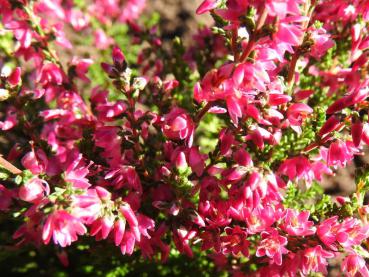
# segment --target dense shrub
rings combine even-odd
[[[0,68],[0,128],[1,172],[0,199],[2,248],[0,262],[5,274],[77,275],[82,274],[115,276],[152,274],[163,275],[307,276],[316,273],[327,274],[328,263],[333,260],[341,261],[341,270],[348,276],[369,276],[367,265],[369,226],[366,193],[369,189],[368,165],[360,159],[369,140],[368,103],[369,89],[368,36],[369,2],[362,0],[273,0],[257,1],[235,0],[205,0],[196,10],[197,14],[209,13],[214,18],[214,26],[202,26],[185,45],[179,37],[170,42],[162,40],[157,16],[142,15],[146,0],[106,1],[0,0]],[[347,197],[326,195],[320,185],[324,177],[348,166],[355,159],[359,164],[355,171],[356,191]]]

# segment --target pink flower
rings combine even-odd
[[[112,215],[106,215],[95,220],[91,225],[91,230],[90,232],[91,236],[96,236],[96,238],[97,240],[106,239],[113,228],[114,224],[114,216]]]
[[[353,142],[355,147],[357,147],[359,146],[362,139],[363,133],[363,126],[362,122],[357,120],[358,121],[353,122],[351,126],[351,134]]]
[[[135,245],[136,241],[135,236],[131,231],[126,230],[123,235],[123,237],[120,246],[121,252],[123,255],[128,254],[126,255],[131,255],[133,252]]]
[[[13,196],[13,193],[5,187],[4,186],[0,184],[0,211],[7,211],[9,207],[11,204]]]
[[[191,240],[196,237],[197,233],[197,231],[193,230],[188,230],[183,227],[176,229],[173,230],[173,240],[177,248],[180,252],[185,254],[190,257],[193,257],[193,253],[191,248],[190,247],[190,240]]]
[[[80,154],[68,167],[66,171],[65,177],[65,181],[71,183],[75,188],[86,189],[90,187],[91,185],[86,177],[89,173],[88,166],[82,166],[81,163],[82,159],[82,155]]]
[[[262,175],[255,171],[250,174],[248,178],[244,183],[242,188],[242,192],[243,200],[245,201],[245,205],[249,208],[254,208],[258,207],[262,199],[266,196],[268,188],[268,184],[267,183]]]
[[[73,27],[76,31],[80,31],[84,29],[88,26],[89,22],[89,17],[81,12],[80,10],[72,9],[66,14],[67,20]]]
[[[303,156],[298,156],[300,157],[296,157],[285,160],[280,166],[278,170],[278,171],[281,175],[285,175],[289,177],[290,181],[295,179],[299,180],[303,179],[307,181],[309,184],[314,178],[314,173],[312,170],[312,166],[308,159],[307,158]]]
[[[300,44],[302,36],[303,36],[303,32],[299,26],[292,24],[286,20],[283,20],[279,25],[278,31],[274,34],[275,38],[275,40],[279,48],[283,48],[287,50],[288,52],[293,53],[294,53],[292,46],[295,46]]]
[[[331,144],[329,148],[327,158],[327,162],[328,166],[338,166],[343,167],[349,162],[353,159],[354,153],[357,151],[354,147],[352,142],[346,142],[339,140],[337,140]]]
[[[71,63],[72,67],[73,66],[75,73],[77,76],[77,77],[86,82],[88,82],[90,81],[88,77],[86,75],[88,71],[90,65],[93,64],[93,60],[89,59],[79,59],[75,57],[74,57]]]
[[[21,84],[22,80],[21,79],[21,69],[20,67],[16,67],[13,71],[9,76],[7,79],[8,83],[12,86],[16,86]]]
[[[325,29],[321,28],[317,29],[314,29],[311,33],[311,38],[314,42],[314,45],[312,46],[310,54],[315,58],[319,58],[323,56],[327,51],[329,49],[333,47],[335,43],[334,42],[330,37],[330,36]]]
[[[23,21],[9,21],[11,22],[7,22],[4,26],[5,28],[13,31],[15,37],[20,43],[23,48],[29,48],[31,45],[33,36],[35,36],[35,34],[32,29],[28,26],[27,22]]]
[[[308,221],[309,216],[309,212],[307,211],[298,212],[298,211],[290,209],[287,209],[284,216],[282,225],[281,226],[289,235],[298,236],[307,236],[311,235],[315,233],[316,229],[314,226],[314,222],[310,221]]]
[[[68,256],[66,251],[63,250],[56,253],[56,254],[59,260],[64,267],[68,267],[69,265],[69,261]]]
[[[282,255],[288,253],[288,250],[283,246],[286,246],[288,242],[286,237],[281,236],[276,229],[271,229],[270,231],[261,233],[261,240],[257,248],[256,255],[257,257],[268,256],[271,260],[272,265],[274,263],[278,265],[282,265]]]
[[[111,200],[111,194],[104,188],[98,186],[92,189],[88,189],[82,194],[73,195],[72,200],[72,214],[82,220],[83,223],[88,225],[95,221],[100,215],[100,214],[104,213],[104,207],[109,207],[113,205],[113,203]]]
[[[121,13],[119,17],[119,21],[122,22],[133,21],[139,17],[139,16],[145,8],[146,6],[146,0],[127,0],[129,1],[125,1],[123,7],[119,10],[121,10]]]
[[[345,218],[341,224],[336,236],[336,239],[343,247],[348,248],[354,245],[360,245],[364,239],[365,240],[369,235],[369,225],[363,225],[361,221],[355,218]]]
[[[66,77],[65,76],[61,69],[55,64],[54,63],[46,62],[42,67],[39,73],[38,72],[37,82],[42,84],[43,86],[51,84],[57,85],[61,85]]]
[[[319,131],[319,136],[323,137],[329,134],[334,131],[339,127],[341,122],[340,121],[338,117],[334,115],[333,115],[328,118],[328,119],[324,124]]]
[[[366,87],[362,88],[359,86],[358,88],[341,98],[337,100],[330,106],[329,107],[326,112],[328,114],[333,114],[344,109],[345,108],[355,104],[359,103],[368,97],[369,92],[369,88]]]
[[[349,277],[354,277],[360,275],[364,277],[368,277],[369,275],[369,271],[366,264],[365,260],[360,256],[355,254],[349,254],[343,261],[341,265],[341,270]]]
[[[296,15],[300,14],[300,9],[299,11],[298,2],[300,1],[292,0],[283,1],[279,0],[268,0],[265,5],[268,11],[268,14],[272,16],[277,16],[281,18],[285,18],[287,14],[291,14]]]
[[[310,248],[304,251],[302,259],[302,266],[301,266],[303,274],[308,274],[314,272],[320,272],[324,274],[328,274],[326,268],[328,264],[329,263],[325,260],[328,258],[333,258],[334,254],[331,252],[324,250],[323,249],[320,245]]]
[[[196,12],[196,14],[202,14],[214,9],[219,5],[219,2],[216,0],[204,0],[197,9]]]
[[[127,221],[129,225],[131,231],[137,241],[140,241],[141,235],[140,233],[138,220],[134,212],[131,207],[128,203],[124,204],[125,205],[120,206],[120,211],[124,217]]]
[[[237,256],[240,252],[246,257],[250,256],[249,255],[249,247],[250,243],[247,239],[247,231],[238,226],[233,227],[235,228],[226,227],[225,229],[226,235],[222,236],[221,235],[220,241],[221,240],[223,251],[221,251],[225,254],[231,253],[235,256]]]
[[[252,211],[244,209],[243,211],[243,215],[248,227],[248,232],[251,234],[259,233],[263,231],[268,231],[271,226],[278,220],[276,213],[273,208],[269,206],[264,206],[266,207],[259,207],[252,210]]]
[[[9,130],[13,128],[18,124],[17,113],[14,107],[9,107],[6,112],[6,117],[4,121],[0,121],[0,129],[4,131],[5,131]]]
[[[123,221],[125,220],[119,218],[114,224],[113,234],[114,238],[114,242],[116,246],[120,245],[122,241],[125,232],[126,222],[127,221]]]
[[[48,244],[52,236],[55,244],[58,244],[63,247],[71,245],[71,243],[78,239],[78,235],[84,235],[87,231],[86,227],[83,225],[79,219],[71,215],[67,212],[63,210],[58,210],[49,215],[43,228],[42,234],[42,238],[45,244]]]
[[[271,93],[270,95],[269,93],[268,104],[272,106],[276,106],[284,104],[290,102],[292,98],[288,95],[278,93]]]
[[[111,37],[108,37],[102,29],[99,29],[94,32],[94,44],[98,49],[102,49],[102,50],[106,49],[115,42],[114,41]]]
[[[44,180],[34,177],[22,186],[19,190],[18,194],[20,199],[24,201],[31,202],[36,202],[41,199],[46,195],[50,194],[50,189],[48,183]]]
[[[203,174],[205,167],[206,155],[202,155],[197,147],[192,147],[190,150],[188,155],[189,165],[190,166],[192,170],[197,176],[201,176]]]
[[[338,216],[334,216],[322,222],[317,228],[317,234],[320,240],[328,247],[334,250],[336,250],[337,249],[336,244],[336,236],[340,228],[340,226],[338,222]]]
[[[313,113],[313,109],[308,106],[308,105],[301,103],[294,103],[296,104],[292,104],[288,109],[287,113],[287,117],[289,121],[292,126],[301,126],[302,122],[308,115],[309,114]]]
[[[187,140],[188,146],[192,146],[193,137],[194,133],[194,125],[190,117],[183,109],[179,108],[173,108],[170,113],[164,116],[163,121],[164,119],[162,130],[165,136],[170,139],[175,140]]]
[[[241,15],[245,13],[248,6],[248,3],[245,1],[231,1],[227,2],[227,8],[225,9],[219,9],[215,12],[225,20],[231,21],[233,23],[237,23],[240,19]]]
[[[113,60],[115,66],[119,68],[125,61],[125,57],[122,51],[119,47],[115,46],[114,47],[112,52],[112,56]]]
[[[363,226],[360,220],[353,218],[347,218],[341,223],[338,222],[337,218],[339,217],[335,216],[326,220],[319,225],[317,229],[317,234],[322,242],[328,247],[336,251],[338,243],[345,248],[348,248],[354,245],[360,245],[363,240],[369,236],[369,226]]]
[[[38,175],[36,174],[44,173],[48,165],[48,160],[46,155],[43,150],[39,149],[35,151],[32,147],[32,151],[27,153],[22,159],[22,164],[26,169],[30,170],[33,174]]]
[[[237,126],[238,124],[238,119],[242,117],[242,107],[240,104],[240,103],[237,98],[233,97],[227,97],[226,99],[227,109],[229,114],[231,118],[233,123]]]

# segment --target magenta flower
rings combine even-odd
[[[165,136],[170,139],[175,140],[186,140],[189,146],[192,146],[193,137],[194,133],[194,125],[190,117],[183,109],[179,108],[173,108],[170,113],[164,116],[162,130]]]
[[[75,56],[72,60],[71,65],[73,66],[75,73],[77,76],[77,77],[86,82],[90,82],[89,78],[86,75],[91,64],[93,64],[93,60],[89,59],[79,59],[76,57]]]
[[[17,21],[13,21],[7,22],[4,27],[9,30],[12,30],[16,39],[17,39],[23,48],[29,48],[32,42],[32,38],[36,35],[34,32],[28,25],[25,21]]]
[[[6,187],[1,184],[0,185],[0,211],[4,211],[8,210],[8,209],[12,202],[13,195],[12,191],[8,190]]]
[[[86,177],[87,176],[89,172],[88,167],[90,166],[85,166],[81,165],[82,163],[82,155],[79,155],[68,167],[66,171],[65,177],[65,181],[71,183],[75,188],[86,189],[90,187],[91,185]]]
[[[118,19],[119,19],[120,22],[131,22],[137,19],[144,9],[145,9],[146,5],[146,0],[127,0],[120,9],[121,13]]]
[[[312,46],[311,53],[312,56],[317,59],[323,56],[328,50],[329,49],[333,47],[335,43],[334,42],[331,38],[330,36],[325,29],[321,28],[317,29],[312,30],[311,35],[312,40],[314,41],[314,45]]]
[[[135,236],[131,231],[127,230],[126,230],[123,235],[123,237],[120,246],[121,251],[123,255],[128,254],[126,255],[131,255],[133,252],[135,245],[136,241]]]
[[[339,128],[341,122],[340,121],[338,117],[334,115],[331,115],[319,131],[319,136],[323,137],[329,134],[334,131],[338,128]]]
[[[114,40],[110,37],[108,37],[106,33],[101,29],[97,29],[94,33],[94,45],[99,49],[105,50],[106,49],[111,45],[114,44]]]
[[[298,211],[290,209],[286,209],[283,219],[283,222],[281,226],[289,235],[298,236],[307,236],[311,235],[315,233],[316,229],[314,226],[314,222],[310,221],[308,221],[309,216],[309,212],[307,211],[298,212]]]
[[[51,84],[56,85],[61,85],[64,81],[66,77],[62,70],[56,65],[54,63],[46,62],[42,67],[39,73],[37,78],[37,82],[38,82],[44,86]]]
[[[261,240],[257,248],[256,255],[258,257],[266,256],[265,255],[271,259],[270,262],[271,264],[275,263],[277,265],[281,265],[282,263],[282,255],[288,253],[288,250],[284,247],[286,246],[288,242],[286,237],[279,235],[278,231],[275,229],[271,229],[270,231],[261,233]]]
[[[72,200],[72,215],[76,216],[85,224],[90,224],[96,220],[100,215],[103,210],[103,200],[107,204],[112,204],[106,199],[104,199],[99,195],[98,190],[99,187],[95,187],[94,189],[88,189],[82,194],[77,195],[73,195]],[[105,189],[101,188],[106,191]]]
[[[369,225],[363,225],[361,221],[355,218],[345,218],[341,224],[339,229],[337,233],[336,239],[343,247],[348,248],[354,245],[360,245],[364,239],[365,240],[369,235]]]
[[[302,156],[298,156],[298,157],[291,158],[284,161],[280,166],[278,170],[278,172],[282,175],[289,176],[287,177],[291,180],[295,180],[293,179],[302,180],[300,179],[306,180],[309,184],[314,178],[314,173],[312,170],[312,166],[308,159],[306,157]]]
[[[135,238],[135,240],[140,241],[141,235],[139,228],[139,224],[136,215],[129,204],[127,203],[119,207],[121,213],[127,221],[129,225],[131,231]]]
[[[325,274],[327,274],[327,270],[326,268],[328,264],[329,263],[325,260],[328,258],[333,258],[335,255],[331,252],[324,250],[320,245],[316,246],[317,247],[307,249],[303,253],[301,269],[304,274],[309,274],[313,272],[319,272]]]
[[[345,108],[361,102],[368,97],[369,91],[368,87],[362,88],[359,86],[358,88],[341,98],[337,100],[327,109],[326,113],[329,114],[333,114],[344,109]]]
[[[294,24],[290,24],[290,22],[286,19],[282,21],[279,25],[278,31],[274,34],[276,43],[277,43],[279,48],[283,48],[287,50],[288,52],[292,53],[294,52],[292,47],[300,44],[303,34],[303,32],[300,27]],[[301,19],[307,20],[302,17],[301,18],[295,17],[301,20],[303,20]]]
[[[235,256],[237,256],[240,252],[246,257],[250,256],[249,255],[249,247],[250,243],[247,239],[247,231],[238,226],[236,226],[233,228],[225,227],[226,234],[220,238],[223,250],[222,252],[225,254],[231,253]]]
[[[32,151],[28,152],[22,159],[22,163],[25,168],[29,170],[34,174],[36,175],[42,173],[44,173],[48,165],[48,160],[46,155],[44,151],[40,149],[36,150],[32,148]]]
[[[365,225],[363,226],[360,220],[353,218],[347,218],[341,223],[338,222],[337,218],[339,217],[335,216],[326,220],[319,225],[317,229],[317,233],[321,241],[328,247],[335,250],[339,244],[345,248],[349,248],[354,245],[360,245],[363,240],[369,236],[369,226]]]
[[[331,143],[330,147],[329,147],[327,159],[327,164],[330,166],[337,166],[344,167],[346,164],[352,160],[354,155],[357,151],[352,142],[346,142],[339,140],[334,141],[336,142]]]
[[[89,22],[89,17],[79,10],[73,9],[68,12],[66,16],[67,21],[69,22],[76,31],[80,31],[84,29],[88,26]]]
[[[24,201],[31,202],[36,202],[41,199],[46,195],[50,194],[50,189],[48,183],[44,180],[34,177],[22,186],[19,190],[18,194],[20,199]]]
[[[202,14],[214,9],[218,6],[219,2],[218,0],[204,0],[196,10],[197,15],[198,14]]]
[[[301,125],[303,121],[307,116],[313,112],[313,109],[307,105],[302,103],[294,103],[296,104],[292,104],[288,109],[287,113],[287,117],[291,126],[301,126]]]
[[[5,56],[1,54],[0,99],[1,160],[0,210],[8,212],[2,219],[17,217],[22,224],[14,234],[19,246],[26,243],[47,244],[52,240],[61,247],[69,246],[83,235],[115,244],[124,255],[131,255],[137,247],[143,258],[165,260],[177,252],[193,257],[195,252],[209,252],[220,272],[225,269],[235,276],[286,276],[327,274],[328,260],[342,255],[342,274],[369,276],[365,244],[369,238],[368,205],[361,205],[366,187],[361,181],[352,197],[338,196],[324,206],[318,198],[299,201],[306,187],[320,183],[325,175],[335,173],[364,151],[363,142],[369,145],[369,125],[367,121],[369,102],[369,31],[369,0],[327,0],[315,1],[293,0],[201,0],[195,13],[212,15],[216,25],[202,28],[191,37],[189,49],[176,38],[172,50],[157,26],[137,18],[146,6],[147,0],[93,0],[82,6],[70,0],[0,0],[0,36],[5,38]],[[111,46],[111,62],[101,61],[103,74],[94,82],[100,86],[82,85],[98,72],[91,61]],[[127,44],[139,51],[137,61],[117,47],[119,28],[128,29]],[[59,251],[59,258],[64,265],[68,264],[66,251]],[[92,40],[94,49],[83,48]],[[192,89],[194,95],[179,95]],[[119,22],[127,26],[114,29]],[[64,48],[87,50],[73,52]],[[352,211],[349,217],[343,210]]]
[[[343,261],[341,265],[341,270],[349,277],[354,277],[359,275],[364,277],[368,277],[369,275],[369,271],[366,264],[365,260],[360,256],[356,254],[349,254]]]
[[[275,211],[271,206],[267,206],[263,207],[259,207],[252,210],[244,209],[242,212],[243,217],[247,224],[248,230],[249,233],[252,234],[259,233],[263,231],[268,231],[269,229],[278,219],[277,213]]]
[[[21,69],[20,67],[16,67],[13,71],[8,77],[7,79],[8,83],[12,86],[16,86],[21,84],[22,80],[21,79]]]
[[[272,16],[277,16],[281,18],[285,18],[287,14],[297,15],[301,14],[299,9],[298,4],[300,1],[293,0],[281,1],[271,0],[267,0],[265,4],[269,14]]]
[[[192,170],[197,176],[201,176],[203,174],[205,167],[205,162],[207,157],[206,155],[202,155],[197,147],[192,147],[189,152],[188,157],[188,163]]]
[[[320,240],[328,247],[334,250],[336,250],[337,249],[336,244],[336,236],[340,228],[340,226],[338,222],[338,217],[334,216],[322,222],[317,228],[317,234]]]
[[[114,216],[112,215],[106,215],[97,219],[91,224],[91,228],[90,232],[91,236],[95,236],[97,241],[98,240],[106,239],[113,228],[114,224]]]
[[[48,244],[52,236],[55,244],[58,244],[63,247],[71,245],[71,243],[77,240],[79,235],[84,235],[87,231],[86,227],[84,226],[78,218],[73,216],[64,210],[57,210],[48,216],[43,228],[42,235],[43,243]]]
[[[3,131],[11,130],[13,128],[18,124],[17,114],[15,109],[13,107],[9,107],[6,112],[6,118],[2,121],[0,121],[0,129]]]
[[[362,122],[357,120],[358,121],[353,122],[351,128],[351,134],[354,146],[357,147],[360,145],[362,139],[363,133],[363,126]]]
[[[119,219],[115,221],[113,230],[114,242],[116,246],[120,245],[121,243],[125,232],[126,222],[125,220],[119,218]]]

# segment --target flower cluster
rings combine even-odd
[[[204,1],[196,10],[197,14],[211,13],[216,22],[215,26],[201,28],[186,51],[181,40],[173,42],[176,46],[168,50],[156,27],[145,28],[135,21],[146,5],[144,0],[110,1],[95,1],[89,6],[81,7],[65,1],[0,0],[1,31],[10,36],[13,49],[0,57],[0,117],[1,140],[6,142],[0,164],[4,170],[0,187],[0,210],[6,213],[19,213],[23,222],[12,236],[19,246],[30,243],[40,247],[51,242],[65,248],[85,236],[94,237],[95,241],[105,240],[118,247],[125,256],[137,250],[146,258],[159,258],[164,262],[170,258],[172,247],[191,258],[199,251],[206,252],[220,270],[227,270],[237,276],[307,276],[313,273],[327,274],[328,260],[342,259],[342,271],[348,276],[369,275],[365,259],[369,258],[369,211],[365,198],[369,183],[365,165],[357,170],[356,189],[350,197],[313,194],[310,198],[303,196],[317,189],[325,176],[331,175],[360,158],[369,142],[369,56],[369,1],[326,0]],[[136,64],[131,65],[114,38],[107,35],[102,27],[125,23],[132,33],[132,44],[142,45]],[[81,42],[68,38],[69,33],[89,36],[98,56],[111,47],[111,59],[98,64],[93,56],[57,55]],[[96,84],[89,74],[89,69],[98,66],[105,84]]]

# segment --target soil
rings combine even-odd
[[[161,29],[165,39],[172,39],[178,36],[187,41],[195,31],[198,28],[199,24],[209,24],[213,21],[209,15],[196,15],[195,11],[200,4],[204,0],[149,0],[148,3],[147,11],[154,11],[158,12],[161,16]]]

